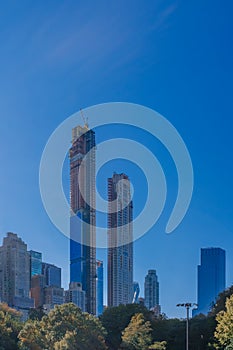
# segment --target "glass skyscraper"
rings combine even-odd
[[[112,178],[108,178],[108,201],[109,205],[108,220],[108,306],[117,306],[121,304],[128,304],[133,302],[133,236],[132,219],[133,207],[131,199],[130,184],[128,176],[124,174],[118,174],[114,173]]]
[[[45,282],[46,286],[52,286],[56,287],[61,288],[61,268],[58,267],[52,264],[46,263],[42,263],[42,273],[45,277]]]
[[[96,262],[96,266],[97,284],[97,290],[96,297],[97,295],[96,310],[96,315],[98,316],[102,314],[104,306],[103,305],[103,284],[104,280],[103,269],[103,261],[97,260]]]
[[[225,250],[218,248],[201,248],[201,263],[198,267],[198,279],[197,298],[198,308],[193,310],[193,316],[201,313],[206,315],[209,312],[212,305],[215,301],[219,293],[223,291],[226,287],[226,279],[225,275],[226,265],[226,257]]]
[[[42,253],[36,251],[30,250],[30,269],[31,277],[35,275],[41,275],[42,273]]]
[[[86,297],[86,304],[85,308],[88,313],[96,314],[96,230],[95,193],[95,135],[94,131],[89,129],[86,123],[84,127],[78,126],[72,130],[72,145],[70,149],[70,195],[71,209],[70,232],[70,282],[80,282],[85,293]]]

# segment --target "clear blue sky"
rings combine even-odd
[[[63,284],[67,287],[69,267],[68,241],[51,223],[43,207],[39,192],[38,171],[41,154],[50,134],[68,116],[82,108],[105,102],[118,101],[138,103],[156,110],[170,120],[182,136],[190,152],[194,167],[195,185],[191,207],[182,223],[171,236],[165,234],[164,229],[167,218],[166,211],[154,228],[135,243],[135,278],[143,289],[144,276],[149,268],[156,268],[159,278],[162,310],[169,316],[184,316],[184,310],[176,309],[176,303],[187,301],[196,302],[196,271],[201,247],[218,246],[227,250],[227,285],[233,284],[233,217],[232,208],[233,188],[232,139],[233,51],[233,24],[232,19],[233,3],[229,0],[222,2],[214,0],[142,1],[53,1],[19,1],[2,1],[0,7],[0,113],[1,117],[0,140],[0,235],[1,241],[7,231],[16,232],[27,243],[28,247],[42,252],[45,261],[52,262],[63,268]],[[125,171],[137,183],[141,175],[136,176],[131,165],[116,163],[111,168]],[[171,208],[175,197],[176,172],[169,176],[171,194],[166,209]],[[166,167],[169,158],[161,149],[159,153],[161,163]],[[143,195],[135,193],[136,211]],[[102,174],[109,176],[111,167],[106,167]],[[100,251],[98,257],[105,258],[106,252]],[[145,145],[150,143],[149,138],[145,137]]]

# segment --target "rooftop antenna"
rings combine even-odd
[[[89,128],[88,121],[88,117],[85,117],[82,109],[80,107],[80,113],[84,123],[84,127],[88,129]]]

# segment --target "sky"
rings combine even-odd
[[[161,217],[151,230],[134,243],[134,279],[139,282],[142,296],[144,279],[148,269],[156,269],[160,284],[160,301],[163,311],[170,317],[184,317],[185,311],[175,307],[179,302],[196,302],[197,274],[201,247],[220,247],[227,250],[227,285],[233,284],[233,217],[232,209],[233,187],[232,139],[233,49],[232,40],[233,24],[231,16],[233,5],[232,1],[227,0],[223,3],[217,0],[131,1],[63,1],[42,2],[20,1],[2,1],[0,7],[0,116],[1,120],[0,137],[0,240],[10,231],[16,233],[28,244],[28,248],[43,252],[43,260],[62,266],[63,286],[68,288],[69,272],[69,240],[57,230],[48,217],[41,200],[39,185],[39,166],[42,153],[48,139],[56,127],[68,117],[80,109],[106,102],[127,102],[140,104],[155,110],[168,119],[180,133],[190,153],[194,171],[194,190],[190,207],[183,221],[172,234],[165,234],[165,226],[175,199],[177,187],[177,176],[169,156],[160,144],[148,135],[127,130],[128,128],[103,130],[96,134],[97,143],[106,138],[131,135],[153,151],[160,160],[168,181],[168,196],[165,209]],[[105,165],[96,181],[101,194],[106,197],[106,180],[114,170],[127,173],[134,184],[135,192],[134,199],[135,215],[140,212],[146,197],[147,188],[144,174],[129,162],[119,160]],[[68,190],[69,168],[66,160],[63,170],[64,188]],[[106,250],[98,250],[98,257],[104,260],[106,278]]]

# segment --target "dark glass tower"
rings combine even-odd
[[[70,238],[70,282],[78,282],[82,283],[82,287],[86,295],[86,311],[96,315],[96,231],[95,227],[96,223],[95,200],[95,133],[85,125],[84,127],[78,126],[72,130],[72,145],[70,149],[70,191],[71,213]]]
[[[215,301],[218,294],[224,290],[226,286],[225,269],[226,271],[225,261],[226,259],[225,254],[225,250],[218,248],[201,248],[201,263],[198,267],[198,304],[198,308],[193,310],[193,316],[201,313],[206,314],[209,312],[212,305]]]

